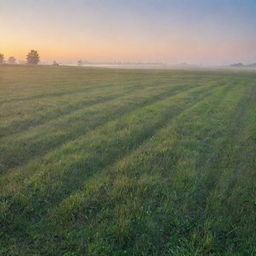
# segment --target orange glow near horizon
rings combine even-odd
[[[139,3],[134,0],[123,0],[121,4],[118,0],[109,0],[107,5],[105,1],[79,0],[70,1],[64,0],[60,2],[56,1],[42,0],[35,1],[27,0],[21,4],[19,0],[13,0],[0,5],[0,21],[1,27],[0,50],[6,57],[13,56],[18,60],[25,61],[27,52],[33,49],[38,50],[42,62],[50,62],[54,60],[64,63],[74,63],[79,59],[91,61],[105,62],[107,61],[152,62],[179,63],[183,62],[209,64],[221,64],[239,61],[256,62],[256,43],[254,9],[256,12],[256,3],[250,0],[246,0],[242,3],[227,0],[224,4],[221,0],[193,0],[189,4],[182,1],[152,0],[143,0]]]

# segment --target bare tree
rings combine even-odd
[[[38,52],[35,50],[31,50],[27,55],[27,64],[38,64],[40,60],[40,58]]]
[[[8,64],[16,64],[16,59],[12,56],[8,58]]]
[[[4,64],[4,55],[0,53],[0,64]]]

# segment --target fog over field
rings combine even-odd
[[[0,0],[0,246],[0,256],[256,256],[256,30],[256,0],[250,0],[47,0]]]

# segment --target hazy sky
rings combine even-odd
[[[92,61],[150,61],[176,63],[184,62],[202,64],[226,64],[232,62],[256,62],[256,0],[0,0],[0,51],[7,56],[13,55],[18,59],[24,59],[28,50],[35,49],[39,51],[42,60],[49,61],[56,60],[62,62],[74,62],[80,58]]]

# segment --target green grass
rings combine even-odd
[[[0,249],[2,256],[30,255],[91,256],[136,256],[243,255],[256,255],[256,172],[255,154],[256,150],[256,72],[229,71],[135,70],[32,66],[6,66],[0,66]]]

